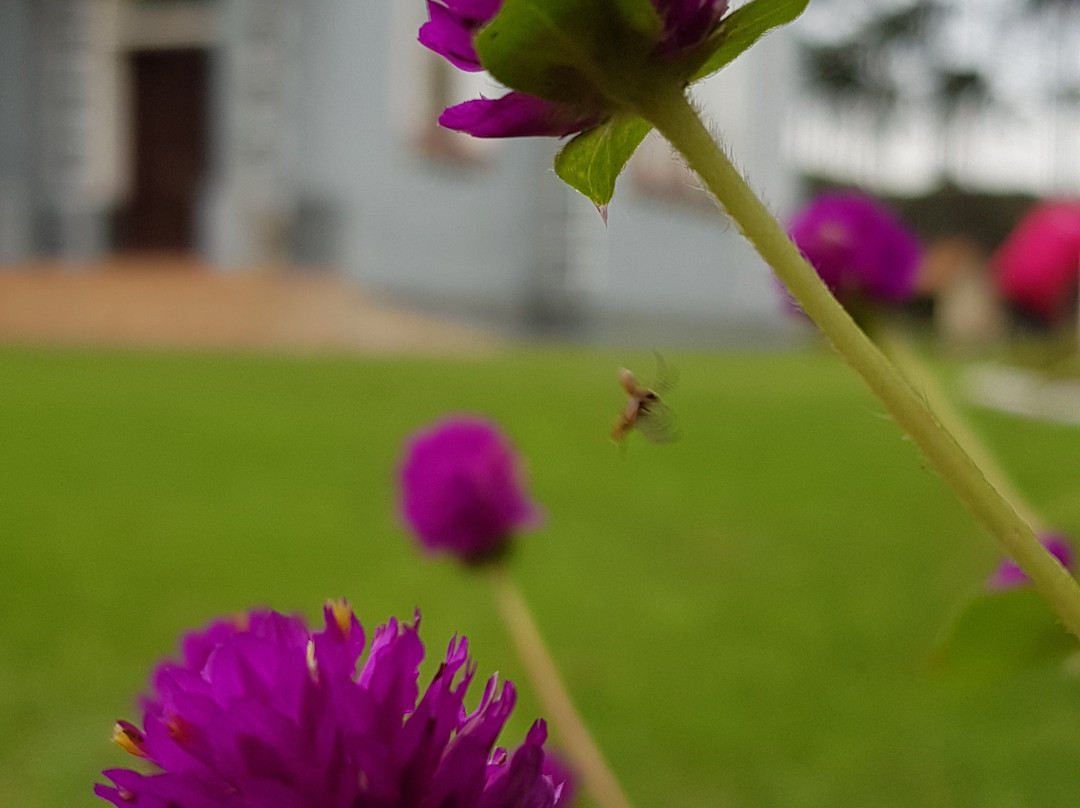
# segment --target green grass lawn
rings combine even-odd
[[[528,459],[533,490],[548,512],[547,527],[521,541],[513,573],[527,595],[583,712],[638,808],[753,806],[1074,806],[1078,791],[1080,680],[1050,668],[985,683],[942,676],[928,665],[928,652],[941,625],[997,562],[993,546],[850,373],[832,355],[770,356],[671,355],[682,379],[670,400],[679,417],[680,442],[660,448],[634,439],[624,456],[606,438],[620,399],[615,374],[620,363],[650,371],[651,355],[568,351],[524,351],[486,360],[282,358],[0,350],[0,763],[0,803],[21,808],[72,808],[94,804],[90,788],[100,769],[127,761],[108,739],[115,717],[138,718],[134,701],[154,660],[172,650],[179,631],[256,603],[316,615],[325,597],[347,595],[366,627],[421,606],[430,658],[441,654],[453,631],[469,634],[482,677],[497,668],[524,691],[507,739],[514,743],[540,709],[495,615],[485,582],[446,563],[426,561],[410,545],[394,516],[394,468],[401,441],[414,428],[450,410],[481,411],[501,421]],[[1080,430],[972,413],[1025,492],[1064,528],[1080,533]]]

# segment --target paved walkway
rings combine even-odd
[[[373,303],[355,286],[338,277],[273,270],[222,273],[187,257],[131,257],[117,257],[105,263],[79,267],[48,264],[0,267],[0,343],[237,349],[301,352],[425,353],[436,354],[484,353],[497,347],[497,337],[472,327]]]

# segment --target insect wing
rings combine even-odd
[[[657,370],[655,382],[652,388],[661,395],[671,391],[677,385],[679,376],[677,368],[670,366],[659,352],[654,352],[657,364]]]
[[[677,439],[674,415],[671,409],[657,398],[643,405],[639,411],[634,425],[649,441],[659,444],[671,443]]]

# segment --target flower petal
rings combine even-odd
[[[502,0],[441,0],[449,9],[462,16],[485,23],[490,21],[498,12],[502,4]]]
[[[442,4],[429,0],[428,5],[430,20],[421,26],[418,36],[419,42],[429,49],[442,56],[460,69],[471,72],[477,72],[483,70],[473,44],[473,38],[480,25],[476,20],[465,17],[448,9]]]
[[[692,48],[702,43],[716,28],[727,9],[727,0],[651,0],[663,22],[663,34],[657,51],[662,54],[672,54]]]
[[[483,138],[541,136],[564,137],[599,124],[604,118],[592,110],[585,111],[522,93],[512,92],[497,99],[484,98],[468,101],[445,110],[439,118],[439,123],[445,127]]]

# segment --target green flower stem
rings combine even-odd
[[[738,173],[697,114],[683,90],[671,89],[637,101],[637,112],[651,122],[685,158],[747,238],[784,283],[807,314],[885,406],[902,429],[913,439],[954,493],[995,536],[1004,552],[1021,566],[1070,631],[1080,638],[1080,584],[1039,544],[1030,527],[988,481],[981,470],[939,422],[927,404],[851,319],[776,221]]]
[[[572,763],[576,775],[580,777],[586,789],[601,808],[632,808],[630,803],[572,702],[526,603],[503,564],[494,562],[487,567],[493,586],[497,606],[546,712],[550,727],[557,732]]]
[[[895,327],[886,323],[872,322],[868,328],[876,343],[907,379],[910,384],[922,394],[940,422],[964,449],[991,484],[1033,530],[1039,532],[1047,529],[1047,524],[1032,504],[1016,488],[1007,474],[965,417],[959,412],[935,375],[920,358],[905,335]]]

